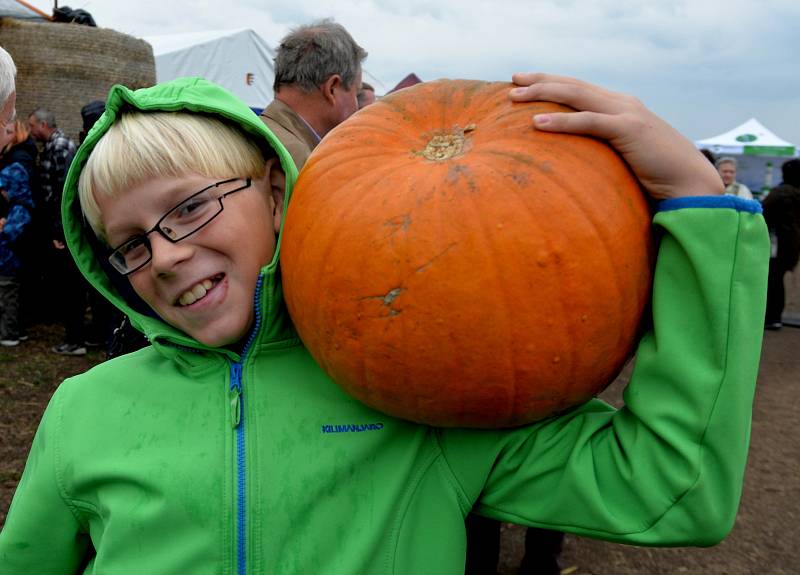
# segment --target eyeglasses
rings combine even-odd
[[[143,234],[135,236],[112,250],[108,260],[114,269],[123,275],[128,275],[140,269],[152,260],[152,250],[148,236],[155,231],[172,243],[177,243],[198,231],[224,211],[223,199],[235,193],[251,186],[251,179],[234,178],[215,183],[195,193],[172,208],[149,230]]]

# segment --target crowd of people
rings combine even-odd
[[[28,339],[28,328],[34,322],[61,322],[64,330],[63,342],[53,347],[52,352],[64,355],[86,355],[88,346],[107,347],[118,316],[111,311],[111,306],[95,294],[78,271],[64,243],[60,206],[64,181],[78,145],[59,127],[54,113],[42,107],[32,111],[25,117],[16,117],[15,109],[0,131],[0,187],[3,199],[0,211],[0,346],[13,347]],[[102,102],[91,102],[82,109],[85,131],[102,113]]]
[[[35,110],[23,122],[14,120],[14,64],[2,49],[0,97],[4,103],[1,187],[6,204],[0,226],[0,282],[2,345],[18,345],[24,337],[25,300],[18,287],[50,273],[48,295],[63,294],[65,338],[54,353],[85,354],[89,338],[83,324],[89,293],[65,245],[69,242],[83,270],[132,316],[154,345],[63,384],[47,411],[0,540],[0,566],[55,574],[92,563],[100,571],[192,566],[199,572],[246,571],[247,561],[295,572],[358,572],[388,560],[386,572],[447,572],[464,563],[463,515],[473,507],[477,521],[467,518],[466,573],[491,572],[500,553],[480,522],[498,534],[500,521],[518,518],[529,526],[524,573],[557,573],[563,530],[641,545],[708,544],[730,530],[741,487],[758,353],[752,346],[763,308],[760,205],[722,198],[723,184],[688,141],[633,100],[581,82],[536,74],[516,76],[512,100],[553,99],[587,111],[588,115],[547,115],[534,118],[536,129],[590,134],[616,145],[651,196],[663,204],[655,220],[665,234],[658,261],[670,271],[656,278],[656,289],[691,317],[655,305],[653,314],[664,342],[641,347],[642,364],[630,383],[641,402],[616,411],[598,401],[523,429],[485,432],[428,429],[382,416],[378,433],[360,435],[361,447],[321,444],[331,438],[305,435],[298,422],[369,421],[376,414],[341,395],[292,335],[281,301],[276,244],[281,228],[284,190],[328,131],[374,100],[374,91],[360,79],[366,53],[342,26],[328,20],[295,29],[277,47],[273,101],[258,120],[212,84],[185,81],[135,92],[116,87],[107,100],[84,107],[87,130],[106,106],[109,112],[79,152],[46,109]],[[205,458],[224,442],[225,429],[234,429],[236,456],[222,448],[236,469],[236,477]],[[223,299],[222,291],[232,304],[216,315],[191,315],[192,305],[207,296]],[[219,398],[213,387],[230,374],[225,426],[211,423]],[[245,417],[254,439],[265,441],[245,472]],[[233,511],[223,511],[216,496],[236,484]],[[219,536],[223,518],[236,524],[233,536]],[[785,225],[777,220],[772,225],[781,252]],[[191,254],[198,271],[175,271]],[[690,324],[698,317],[714,318],[719,325]],[[102,302],[93,302],[92,317],[103,317]],[[793,260],[779,256],[775,275]],[[720,364],[731,372],[708,379]],[[61,220],[62,192],[70,219]],[[31,228],[30,248],[18,240]],[[718,263],[736,273],[712,273]],[[249,239],[249,251],[241,249],[240,234]],[[645,136],[638,123],[656,126]],[[183,273],[180,290],[170,283]],[[34,139],[44,146],[37,160]],[[714,453],[700,462],[694,454]]]
[[[764,195],[758,198],[763,207],[763,214],[770,233],[771,247],[768,282],[767,301],[765,316],[765,330],[780,330],[783,326],[783,314],[786,304],[785,278],[787,274],[795,269],[800,259],[800,159],[788,159],[781,165],[782,183],[772,188]],[[753,193],[744,183],[737,181],[737,159],[731,156],[723,156],[716,158],[710,150],[702,149],[702,153],[716,166],[725,187],[724,194],[745,199],[753,199]]]

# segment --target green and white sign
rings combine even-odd
[[[743,148],[743,154],[748,155],[776,156],[783,157],[792,157],[796,155],[796,148],[793,146],[769,146],[745,145]]]

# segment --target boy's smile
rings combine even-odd
[[[134,290],[165,321],[206,345],[223,346],[236,343],[246,335],[254,320],[254,294],[259,271],[273,259],[282,206],[277,205],[271,193],[268,167],[266,176],[252,182],[251,189],[245,189],[223,199],[223,212],[191,236],[174,243],[157,232],[148,235],[152,257],[148,264],[128,276]],[[217,179],[196,175],[179,177],[160,177],[138,184],[116,197],[98,195],[97,199],[109,245],[116,246],[148,230],[171,208],[194,193],[214,183]]]
[[[199,300],[204,299],[210,290],[221,282],[225,278],[222,276],[214,276],[216,278],[206,279],[196,285],[178,298],[178,305],[184,306],[188,306],[193,304]]]

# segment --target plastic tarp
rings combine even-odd
[[[252,108],[258,110],[263,109],[273,98],[272,88],[274,77],[273,64],[274,52],[262,37],[250,29],[240,29],[144,37],[152,46],[155,60],[157,81],[162,82],[185,76],[199,76],[221,85],[236,95]]]
[[[695,141],[697,148],[710,150],[716,157],[731,156],[737,160],[737,180],[745,184],[757,195],[764,192],[781,181],[780,165],[787,160],[800,155],[798,148],[793,144],[779,137],[764,126],[754,117],[735,128],[713,137]]]
[[[19,19],[44,20],[48,19],[49,15],[38,9],[26,3],[15,0],[0,0],[0,17],[9,17]]]

